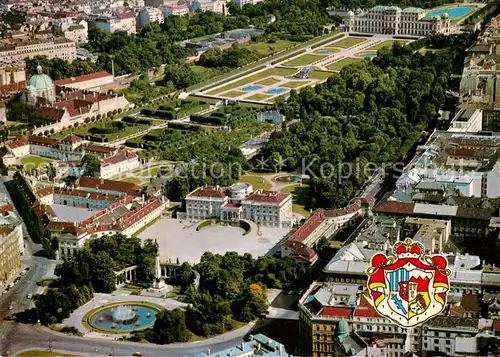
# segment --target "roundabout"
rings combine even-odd
[[[156,320],[156,316],[163,308],[156,304],[141,302],[117,302],[98,307],[88,312],[83,318],[83,324],[91,330],[108,333],[128,333],[145,329],[151,327]]]

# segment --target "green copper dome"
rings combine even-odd
[[[49,89],[53,88],[54,86],[52,79],[47,75],[43,73],[41,66],[38,66],[37,69],[38,74],[34,75],[30,78],[28,83],[28,87],[32,87],[34,90],[38,90]]]
[[[345,319],[341,319],[338,323],[338,325],[336,331],[336,336],[341,337],[342,337],[346,336],[350,334],[349,327],[349,326],[346,320]]]

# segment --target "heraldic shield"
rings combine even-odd
[[[425,255],[425,250],[423,245],[408,238],[403,242],[396,242],[393,247],[394,256],[387,256],[381,253],[375,254],[371,260],[371,266],[367,269],[368,279],[368,288],[376,310],[382,315],[404,327],[413,327],[421,324],[440,313],[446,306],[446,295],[449,288],[449,279],[450,271],[447,267],[447,259],[440,255]]]

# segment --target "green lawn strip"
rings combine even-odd
[[[126,177],[124,178],[119,179],[116,181],[132,183],[139,185],[142,185],[143,183],[143,182],[140,178],[132,177]]]
[[[66,354],[58,352],[52,352],[37,350],[32,350],[30,351],[26,351],[21,353],[16,356],[19,357],[63,357],[78,356],[76,355]]]
[[[339,71],[344,67],[351,64],[363,61],[365,60],[361,58],[345,58],[337,62],[335,62],[327,66],[327,68],[331,70],[335,70]]]
[[[247,100],[251,100],[260,101],[265,100],[271,97],[270,95],[258,93],[253,95],[249,97],[244,98]]]
[[[310,54],[306,54],[291,60],[284,63],[282,64],[285,66],[297,67],[298,66],[305,66],[317,61],[318,61],[328,56],[326,55]]]
[[[309,81],[289,81],[279,85],[282,87],[291,88],[293,88],[292,89],[308,85],[312,82]]]
[[[103,137],[108,139],[108,141],[113,141],[130,135],[139,132],[143,131],[149,128],[149,126],[145,124],[126,125],[124,128],[116,132],[107,134],[91,134],[89,130],[92,128],[109,128],[114,121],[110,119],[102,119],[93,123],[87,123],[79,125],[79,126],[66,129],[51,136],[52,138],[61,139],[65,137],[70,134],[77,135],[84,138],[94,135]]]
[[[219,102],[220,100],[212,98],[205,97],[197,95],[189,95],[187,99],[187,100],[202,101],[203,101],[209,104],[215,104]]]
[[[232,91],[231,91],[221,94],[221,96],[231,98],[236,98],[246,94],[248,93],[244,91],[234,90]]]
[[[181,286],[173,286],[173,289],[167,293],[162,297],[167,298],[169,298],[174,299],[185,295],[181,294]]]
[[[293,198],[292,211],[303,216],[307,218],[310,216],[310,212],[305,209],[306,193],[308,189],[308,185],[293,184],[282,188],[280,192],[292,194]]]
[[[403,43],[404,43],[404,41],[394,40],[386,40],[388,41],[384,41],[374,46],[367,48],[366,51],[372,51],[370,50],[376,51],[385,47],[392,48],[393,46],[396,42]]]
[[[246,48],[254,50],[258,52],[264,56],[268,56],[285,49],[295,46],[300,43],[296,42],[287,40],[278,40],[274,43],[260,42],[249,42],[241,46]]]
[[[24,168],[30,169],[39,168],[39,167],[47,164],[53,161],[53,160],[45,158],[35,155],[29,155],[21,158],[21,163],[26,167]]]
[[[332,47],[345,48],[349,48],[361,43],[365,42],[366,40],[365,38],[361,38],[349,37],[335,42],[329,43],[328,46]]]
[[[249,175],[244,175],[240,177],[239,182],[244,182],[248,183],[252,185],[254,190],[265,189],[263,190],[268,190],[272,187],[271,183],[267,181],[267,179],[261,177]]]
[[[325,80],[332,76],[332,73],[330,72],[316,70],[312,72],[311,78],[319,80]]]
[[[148,177],[152,176],[156,177],[158,173],[159,167],[159,166],[155,167],[150,167],[146,169],[142,170],[141,170],[136,174],[142,177]]]
[[[330,243],[330,247],[335,248],[340,248],[342,246],[343,242],[334,240],[331,240]]]
[[[207,94],[214,95],[222,95],[220,94],[250,83],[256,82],[269,77],[276,76],[287,76],[295,74],[297,71],[296,69],[282,68],[279,67],[275,68],[268,69],[250,76],[243,78],[232,83],[216,89],[207,92]]]
[[[272,78],[268,78],[266,79],[265,79],[256,83],[256,84],[270,86],[275,84],[281,81],[278,79]]]

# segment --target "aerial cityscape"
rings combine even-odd
[[[73,356],[240,357],[263,356],[348,357],[500,356],[500,82],[500,1],[454,2],[447,0],[0,0],[0,356],[30,357]]]

